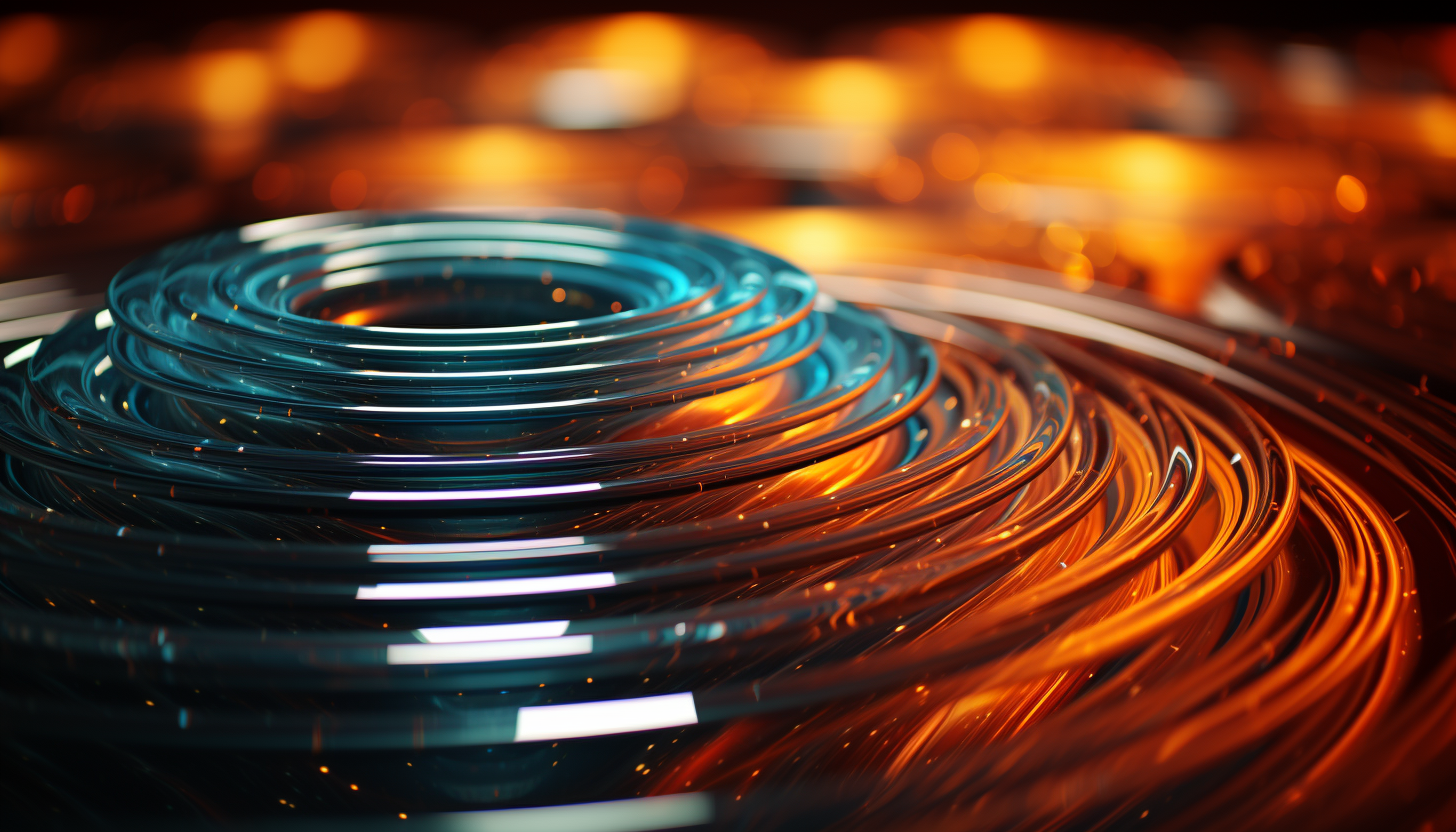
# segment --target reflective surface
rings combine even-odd
[[[102,308],[11,354],[0,382],[4,557],[0,707],[7,730],[5,800],[29,826],[198,824],[203,822],[424,823],[446,828],[849,828],[1354,827],[1442,818],[1452,772],[1452,411],[1417,370],[1320,349],[1330,336],[1240,337],[1139,301],[990,276],[977,267],[864,267],[815,278],[766,253],[702,232],[600,212],[332,214],[265,223],[177,244],[122,271]]]

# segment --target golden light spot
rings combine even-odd
[[[552,291],[551,296],[554,301],[559,303],[564,301],[566,298],[566,292],[564,288],[558,287]]]
[[[980,163],[980,153],[973,141],[960,133],[948,132],[937,138],[931,148],[931,160],[935,170],[945,178],[952,181],[962,181],[974,174]]]
[[[686,71],[690,55],[691,44],[687,33],[678,21],[666,15],[647,13],[630,13],[610,18],[597,34],[594,52],[598,61],[607,66],[639,72],[658,83],[669,84],[678,81]]]
[[[486,127],[467,132],[459,143],[455,166],[460,176],[470,182],[494,184],[514,184],[539,180],[546,175],[569,176],[570,160],[558,144],[528,134],[519,128],[505,127]]]
[[[252,121],[262,116],[270,105],[272,96],[272,75],[268,64],[259,53],[246,50],[224,50],[200,56],[194,65],[193,79],[195,103],[201,115],[207,120],[222,124],[237,124]]]
[[[1435,153],[1445,157],[1456,157],[1456,104],[1444,97],[1434,96],[1417,112],[1417,125],[1425,141]]]
[[[1335,189],[1335,196],[1338,203],[1346,210],[1352,213],[1358,213],[1364,210],[1368,201],[1368,193],[1364,184],[1356,177],[1347,174],[1341,176],[1337,182]]]
[[[1142,136],[1117,143],[1113,149],[1112,169],[1120,186],[1129,189],[1147,191],[1174,191],[1184,189],[1190,184],[1189,177],[1191,162],[1185,150],[1172,142],[1158,137]]]
[[[1049,241],[1060,250],[1069,253],[1080,253],[1085,245],[1086,240],[1083,234],[1065,223],[1053,222],[1046,229],[1046,234]]]
[[[320,772],[323,773],[327,774],[329,772],[329,768],[326,766],[320,766]]]
[[[1068,288],[1077,292],[1084,292],[1091,288],[1094,280],[1094,269],[1089,259],[1084,254],[1076,253],[1070,255],[1062,268],[1062,282]]]
[[[368,33],[362,21],[355,15],[337,11],[321,11],[297,16],[284,27],[278,43],[278,57],[284,75],[289,82],[308,91],[326,91],[337,87],[353,77],[363,63],[368,43]]]
[[[1041,80],[1045,68],[1046,58],[1041,39],[1029,25],[1015,18],[997,15],[985,15],[968,18],[956,31],[953,46],[956,63],[963,77],[974,85],[998,92],[1009,92],[1026,89]]]
[[[869,61],[843,59],[822,62],[809,76],[807,91],[808,105],[812,113],[827,122],[839,124],[885,124],[897,119],[901,110],[900,94],[895,79],[882,67]]]

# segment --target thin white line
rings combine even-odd
[[[371,405],[351,406],[345,409],[357,411],[411,413],[456,413],[493,412],[566,407],[599,401],[596,397],[582,399],[518,404],[466,406],[438,407],[375,406]]]
[[[420,628],[414,632],[425,642],[436,644],[499,641],[513,641],[526,639],[555,638],[564,635],[571,622],[567,620],[556,620],[490,625],[470,625],[446,627]]]
[[[359,587],[356,594],[357,600],[399,600],[476,598],[539,594],[611,587],[617,584],[614,573],[607,572],[540,577],[453,582],[398,583]]]
[[[551,367],[490,371],[432,373],[421,373],[398,371],[364,370],[353,371],[353,374],[378,377],[432,379],[445,378],[485,378],[542,375],[601,368],[606,365],[596,363],[568,365]]]
[[[601,490],[601,483],[582,483],[556,486],[504,489],[491,489],[429,492],[423,491],[388,492],[352,492],[347,499],[361,501],[445,501],[487,499],[502,499],[546,496],[588,492]]]
[[[593,647],[593,635],[585,634],[552,638],[539,638],[520,640],[464,643],[392,644],[386,647],[386,663],[390,665],[447,664],[516,660],[590,654]]]
[[[478,541],[424,544],[373,544],[368,547],[367,554],[405,553],[412,554],[456,553],[461,552],[484,552],[549,548],[584,544],[584,538],[580,536],[554,538]]]

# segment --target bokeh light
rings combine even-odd
[[[366,58],[369,43],[367,29],[361,20],[353,14],[335,11],[321,11],[298,16],[284,24],[278,38],[278,59],[283,77],[290,83],[302,89],[314,92],[331,90],[346,82],[360,70]]]
[[[955,28],[953,41],[957,66],[966,80],[979,87],[999,93],[1010,93],[1030,88],[1041,80],[1046,70],[1047,59],[1044,43],[1034,28],[1024,20],[996,15],[969,17]]]
[[[195,103],[200,113],[207,120],[224,125],[233,125],[257,120],[265,114],[272,102],[273,90],[273,78],[268,62],[260,53],[243,50],[227,50],[201,55],[196,58],[193,67]]]
[[[433,721],[391,727],[410,751],[380,752],[377,772],[332,742],[334,700],[282,693],[247,717],[322,713],[287,770],[242,754],[181,766],[161,751],[145,758],[181,784],[158,797],[130,751],[69,752],[79,803],[206,807],[219,822],[271,821],[242,782],[270,787],[266,811],[433,823],[433,813],[529,809],[570,799],[653,800],[712,794],[714,818],[746,828],[801,828],[848,818],[866,828],[1200,828],[1388,828],[1411,832],[1452,827],[1455,661],[1450,658],[1451,401],[1456,369],[1456,28],[1311,13],[1299,25],[1167,26],[1104,8],[1058,16],[729,10],[712,14],[371,6],[347,10],[63,11],[0,16],[0,345],[19,417],[0,437],[7,459],[85,443],[72,462],[207,472],[224,446],[237,483],[296,484],[363,455],[381,472],[448,446],[461,454],[398,486],[445,485],[479,465],[490,491],[596,467],[601,434],[631,445],[631,470],[660,472],[680,490],[644,486],[631,523],[585,474],[568,495],[531,493],[570,520],[550,555],[513,553],[469,567],[528,586],[565,563],[592,564],[580,609],[454,599],[328,619],[337,634],[374,638],[290,654],[321,679],[362,657],[386,662],[367,680],[377,703],[414,696],[442,724],[504,696],[547,709],[618,684],[595,652],[684,647],[648,669],[627,657],[633,691],[733,678],[735,698],[662,733],[604,737],[600,759],[573,739],[436,748]],[[1004,575],[924,582],[949,533],[850,540],[854,555],[729,574],[773,539],[816,547],[821,527],[765,527],[750,506],[852,497],[870,476],[904,477],[959,430],[995,433],[943,476],[834,520],[851,530],[944,502],[956,479],[1028,442],[1055,458],[1020,490],[985,498],[956,533],[1023,535],[1055,500],[1077,491],[1076,517],[1006,555]],[[79,587],[6,601],[32,575],[0,519],[0,664],[52,648],[23,635],[53,631],[11,616],[72,616],[71,652],[109,643],[115,672],[41,696],[0,673],[0,693],[43,705],[84,700],[162,717],[156,732],[213,730],[184,699],[229,694],[165,680],[146,656],[190,649],[181,629],[155,629],[117,646],[112,629],[173,604],[106,607]],[[192,234],[246,235],[264,270],[285,250],[303,259],[206,308],[177,308],[156,332],[203,322],[218,340],[201,356],[191,340],[112,353],[137,328],[97,314],[112,276],[141,256]],[[429,521],[501,544],[528,514],[543,529],[560,518],[488,505],[436,515],[411,508],[354,514],[346,533],[375,545],[278,590],[289,597],[343,570],[381,565],[426,583],[465,561],[387,559],[472,552],[400,552]],[[980,666],[963,655],[848,706],[836,689],[787,723],[759,713],[761,693],[842,658],[915,661],[1006,605],[1008,634],[956,642],[997,657]],[[151,500],[163,525],[192,498],[123,492],[111,473],[72,490],[10,466],[0,490],[115,521],[103,548],[131,545],[133,500]],[[744,536],[710,582],[675,584],[700,550],[648,556],[656,523],[703,523],[692,543],[740,522],[709,497],[744,484]],[[390,398],[491,400],[489,418],[405,415],[297,427],[317,415],[269,411],[269,396],[351,400],[366,413]],[[436,666],[394,689],[396,656],[558,649],[522,665],[529,689],[475,687],[500,665],[472,661],[450,691]],[[1184,578],[1228,567],[1200,559],[1251,511],[1285,531],[1248,544],[1264,559],[1212,594],[1168,602]],[[375,210],[469,225],[466,253],[449,234],[390,263],[349,266],[355,242],[416,233],[372,227]],[[241,347],[267,352],[253,327],[319,326],[318,349],[239,377]],[[377,352],[322,384],[280,388],[277,379],[358,346],[327,327],[354,327]],[[645,218],[729,235],[707,260],[677,225],[628,257],[602,254]],[[42,402],[55,378],[25,375],[63,331],[88,348],[63,367],[81,380]],[[407,643],[416,630],[540,624],[529,639]],[[846,588],[899,563],[920,606],[870,612],[884,588]],[[864,428],[838,398],[863,383],[904,421]],[[484,349],[441,362],[394,355],[420,331]],[[262,489],[208,531],[246,537],[279,500]],[[254,452],[271,430],[330,458],[315,471]],[[302,614],[284,604],[239,612],[227,601],[228,621],[253,651],[254,625],[273,615],[291,632]],[[215,569],[257,583],[293,566],[252,551]],[[719,606],[803,599],[793,618],[717,616]],[[101,564],[157,576],[177,563],[165,546]],[[302,500],[290,529],[302,538],[346,522]],[[697,666],[691,661],[751,632],[777,643]],[[777,467],[762,491],[732,463],[752,447]],[[613,385],[630,377],[667,396],[617,410]],[[184,365],[193,401],[137,380]],[[620,551],[589,549],[611,523],[646,531]],[[821,434],[855,447],[800,459],[783,450]],[[0,782],[51,783],[37,764],[11,756]],[[760,433],[754,424],[810,394],[824,399]],[[1163,814],[1206,783],[1224,784],[1187,815]],[[752,366],[742,386],[674,387]],[[1148,547],[1101,567],[1052,553],[1128,555],[1127,539]],[[172,447],[151,433],[183,424],[207,435]],[[1179,514],[1156,536],[1132,520],[1171,507]],[[611,342],[537,343],[580,326]],[[511,216],[496,240],[460,218]],[[521,413],[544,405],[582,409],[559,423]],[[383,583],[347,587],[328,603],[344,609]],[[1060,400],[1068,409],[1041,435],[1031,417]],[[813,273],[821,290],[811,302],[798,277],[775,256]],[[939,378],[912,418],[903,394]],[[521,258],[516,235],[529,226],[542,256]],[[673,480],[715,454],[711,479]],[[1156,617],[1197,608],[1196,628]],[[1352,614],[1331,600],[1367,591]],[[1065,650],[1103,650],[1084,667]],[[1042,350],[1044,363],[998,364]]]
[[[23,86],[41,80],[52,70],[58,58],[61,44],[61,30],[56,21],[46,15],[27,14],[0,19],[0,84]]]

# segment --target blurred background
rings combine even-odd
[[[127,260],[183,235],[267,219],[330,210],[492,205],[568,205],[671,218],[737,235],[815,270],[864,261],[1009,270],[1081,291],[1137,294],[1140,302],[1271,332],[1298,324],[1378,347],[1422,342],[1436,366],[1456,367],[1456,222],[1456,28],[1422,21],[1203,22],[1176,17],[1218,10],[1166,10],[1160,24],[1061,9],[1039,16],[921,13],[889,6],[830,17],[815,9],[716,9],[700,14],[578,14],[558,5],[487,12],[395,4],[349,10],[191,9],[182,17],[81,9],[68,14],[16,13],[0,20],[0,345],[44,335],[98,299],[107,279]]]

